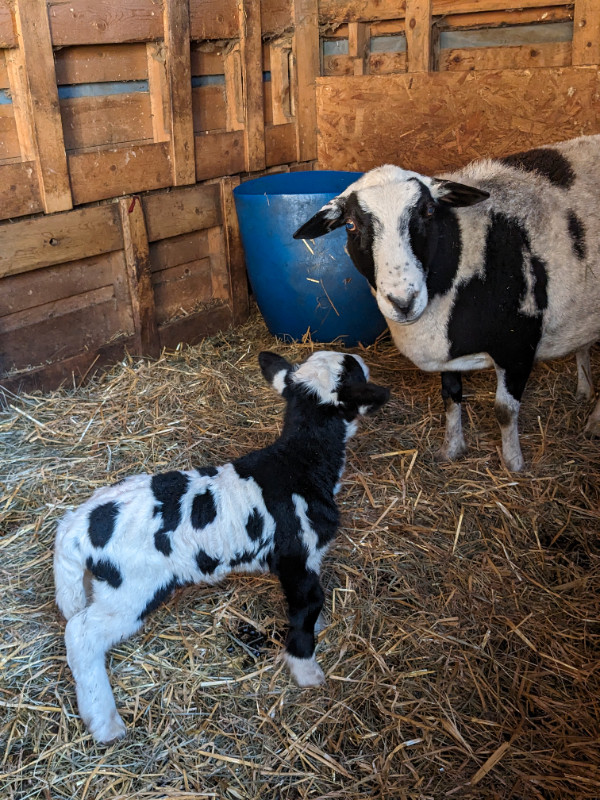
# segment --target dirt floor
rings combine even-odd
[[[372,370],[373,381],[390,386],[394,397],[378,415],[366,419],[351,443],[341,495],[342,524],[337,541],[322,565],[327,606],[317,654],[328,680],[323,688],[298,690],[280,661],[286,609],[275,578],[238,576],[217,587],[187,587],[150,617],[141,633],[110,651],[109,672],[129,737],[107,748],[95,745],[77,717],[73,680],[65,660],[64,623],[53,601],[52,552],[56,519],[97,487],[132,473],[221,463],[270,442],[281,428],[283,402],[263,383],[255,355],[271,348],[296,361],[318,345],[276,342],[255,313],[246,326],[150,362],[127,359],[81,388],[69,387],[47,395],[6,395],[0,418],[0,799],[200,798],[296,800],[303,798],[374,798],[433,800],[441,798],[600,799],[600,444],[581,433],[592,406],[575,401],[575,359],[537,366],[526,393],[520,422],[527,471],[514,476],[500,464],[498,428],[493,414],[494,378],[492,371],[467,377],[464,416],[470,453],[456,464],[437,464],[434,454],[444,435],[439,377],[417,371],[385,340],[361,352]],[[596,380],[600,384],[600,353],[592,358]]]

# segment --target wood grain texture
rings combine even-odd
[[[48,6],[53,46],[96,44],[109,44],[123,42],[141,42],[159,39],[163,36],[162,13],[162,4],[157,0],[91,0],[49,0]]]
[[[431,70],[433,65],[432,7],[433,0],[406,0],[405,32],[407,47],[407,71],[411,73],[418,72],[427,72]]]
[[[161,347],[166,347],[172,349],[176,348],[180,343],[195,344],[204,338],[231,327],[234,323],[232,311],[228,304],[221,304],[212,306],[163,325],[159,326],[159,332]]]
[[[225,175],[243,172],[245,168],[245,155],[244,136],[242,131],[232,131],[228,132],[210,133],[195,136],[196,145],[195,149],[196,157],[196,176],[198,181],[219,177]]]
[[[481,71],[319,79],[317,96],[319,112],[319,167],[326,169],[366,170],[387,162],[428,173],[455,168],[482,156],[497,156],[581,135],[600,132],[600,73],[595,66],[528,70]]]
[[[268,125],[265,129],[266,161],[267,167],[290,163],[296,160],[296,126],[291,122],[284,125]]]
[[[190,0],[190,21],[191,39],[196,40],[207,40],[234,39],[239,35],[240,19],[239,13],[238,0]]]
[[[239,0],[240,26],[240,50],[242,77],[246,167],[247,171],[258,171],[265,167],[264,110],[260,0]]]
[[[316,142],[317,116],[315,79],[320,73],[319,48],[319,17],[317,0],[294,0],[293,4],[295,33],[293,51],[295,75],[294,110],[297,127],[297,161],[309,161],[316,157]]]
[[[3,189],[0,193],[0,220],[14,218],[42,211],[42,205],[38,182],[35,178],[35,163],[25,161],[18,163],[5,164],[1,166],[1,175],[3,183]]]
[[[17,41],[14,29],[11,10],[7,0],[0,0],[0,48],[11,48],[17,46]]]
[[[76,46],[55,50],[54,55],[57,81],[58,85],[90,83],[110,81],[137,80],[143,80],[147,78],[147,71],[145,47],[143,44],[107,44],[100,46]]]
[[[440,71],[446,70],[525,69],[541,67],[561,67],[570,65],[572,47],[570,42],[558,42],[516,46],[508,46],[489,48],[446,49],[440,52],[439,63]]]
[[[177,191],[145,196],[142,200],[148,234],[148,240],[152,242],[219,225],[221,221],[220,198],[220,190],[217,184],[181,188]]]
[[[64,143],[68,151],[78,150],[91,147],[145,140],[152,144],[153,136],[150,97],[148,93],[134,93],[60,99],[60,107],[64,133]]]
[[[225,260],[229,285],[229,293],[232,315],[232,325],[240,324],[247,318],[249,313],[248,282],[243,251],[239,229],[233,194],[233,190],[239,183],[239,178],[224,178],[220,183],[220,194],[222,221],[222,229],[225,251]]]
[[[596,0],[575,0],[574,11],[573,52],[573,65],[600,64],[600,3]]]

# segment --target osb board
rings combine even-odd
[[[600,132],[600,73],[596,66],[529,70],[481,71],[317,79],[317,90],[319,167],[326,169],[369,169],[387,162],[395,163],[426,173],[459,167],[475,158],[500,155],[580,135]]]

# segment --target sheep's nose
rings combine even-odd
[[[406,298],[400,299],[388,294],[387,299],[396,310],[403,316],[408,317],[414,305],[416,294],[413,293]]]

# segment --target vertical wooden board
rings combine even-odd
[[[600,3],[596,0],[575,0],[574,11],[573,50],[573,65],[591,65],[600,63]]]
[[[596,66],[526,70],[451,72],[353,78],[319,79],[318,84],[319,128],[319,164],[321,168],[366,170],[384,163],[393,163],[428,174],[457,167],[483,156],[498,156],[585,134],[600,133],[600,74]]]
[[[146,52],[144,44],[106,44],[101,46],[93,45],[66,47],[54,51],[54,56],[57,81],[58,85],[92,83],[110,81],[122,81],[143,80],[147,78]]]
[[[0,165],[0,179],[2,183],[3,189],[0,193],[0,220],[13,218],[36,213],[42,211],[42,205],[38,183],[35,177],[35,163],[25,161],[25,162]]]
[[[192,40],[214,40],[238,38],[240,22],[238,0],[189,0],[190,24],[190,32]]]
[[[271,77],[271,86],[270,103],[272,111],[270,120],[275,124],[286,124],[292,120],[291,102],[290,68],[292,49],[291,39],[280,39],[269,44],[269,62]],[[269,115],[265,113],[265,122]]]
[[[88,0],[49,0],[48,6],[53,46],[111,44],[121,42],[142,42],[160,39],[163,35],[163,30],[160,5],[153,0]]]
[[[317,146],[316,136],[317,126],[317,116],[315,88],[315,82],[320,73],[319,42],[319,21],[317,0],[293,0],[293,17],[295,30],[293,51],[296,89],[294,102],[297,125],[297,142],[298,150],[297,161],[308,161],[316,158]]]
[[[170,142],[172,133],[172,113],[166,55],[164,42],[151,42],[146,45],[147,67],[151,112],[153,137],[155,142]]]
[[[233,190],[240,183],[239,178],[224,178],[220,183],[220,195],[222,219],[222,232],[225,249],[225,261],[228,272],[230,305],[233,317],[233,324],[239,324],[247,318],[249,312],[248,289],[248,282],[242,245],[233,194]]]
[[[241,22],[240,31],[240,46],[242,73],[242,83],[244,90],[244,117],[246,160],[246,170],[255,171],[265,168],[265,160],[262,55],[260,8],[260,0],[239,0]]]
[[[245,104],[243,86],[242,55],[240,42],[236,42],[228,48],[223,60],[224,80],[224,97],[226,104],[226,127],[227,131],[243,130],[245,125]]]
[[[148,93],[133,93],[86,97],[69,98],[60,100],[61,117],[63,124],[65,145],[67,150],[71,151],[90,147],[146,140],[151,144],[153,137],[150,97]]]
[[[23,154],[26,160],[35,160],[42,201],[47,213],[68,209],[72,207],[72,202],[60,114],[52,48],[47,12],[46,0],[15,0],[15,19],[18,49],[9,51],[7,62],[17,125]]]
[[[209,277],[211,289],[211,298],[223,301],[229,301],[231,297],[231,284],[227,259],[225,236],[223,231],[219,226],[208,230],[208,237],[210,252],[210,272]]]
[[[427,72],[431,70],[433,65],[432,38],[432,0],[406,0],[406,25],[405,29],[407,45],[407,69],[408,73],[417,72]]]
[[[196,176],[198,181],[206,180],[229,174],[237,174],[245,170],[245,157],[244,136],[242,131],[230,131],[232,132],[209,133],[196,136]]]
[[[363,23],[352,22],[348,24],[348,53],[353,61],[353,74],[358,75],[364,74],[368,65],[367,56],[370,39],[370,26]]]

